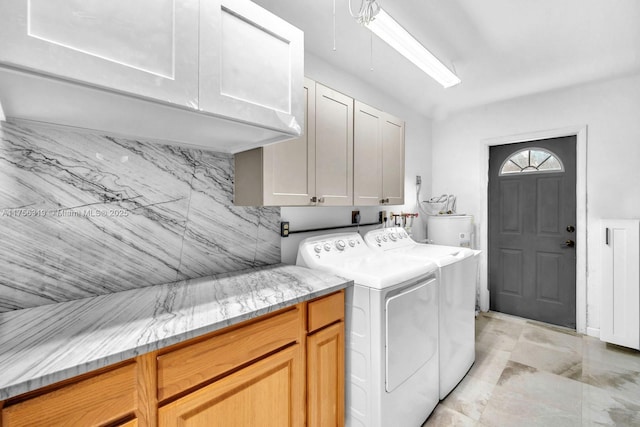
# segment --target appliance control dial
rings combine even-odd
[[[396,241],[398,237],[397,237],[396,233],[393,232],[389,234],[389,237],[391,241]]]
[[[350,241],[349,239],[349,243],[348,241],[350,247],[354,247],[355,245],[355,241],[351,239]]]
[[[324,246],[324,250],[326,251],[330,251],[331,249],[331,245],[329,243],[325,243]]]
[[[380,243],[381,242],[381,238],[380,236],[376,236],[375,238],[376,242]]]
[[[382,240],[385,242],[387,242],[387,238],[384,234],[382,237]]]
[[[335,244],[338,250],[343,251],[345,249],[346,245],[344,241],[342,240],[337,240]]]
[[[318,244],[314,246],[314,250],[316,253],[320,253],[322,250],[321,246]]]

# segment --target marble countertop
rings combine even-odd
[[[287,306],[328,294],[351,285],[351,281],[325,273],[295,266],[280,264],[231,273],[120,292],[101,296],[8,312],[0,314],[0,401],[5,399],[97,369],[271,312]]]

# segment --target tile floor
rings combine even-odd
[[[481,427],[510,426],[640,426],[640,352],[604,343],[595,338],[579,335],[574,331],[551,325],[493,312],[479,314],[476,323],[476,361],[467,376],[435,409],[423,427],[444,426],[476,426]]]

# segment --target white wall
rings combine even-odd
[[[405,120],[405,205],[397,206],[373,207],[307,207],[291,208],[283,207],[281,211],[282,221],[289,221],[291,230],[350,224],[351,220],[351,211],[356,209],[361,211],[361,222],[365,223],[377,221],[379,210],[390,212],[417,212],[415,176],[419,174],[422,178],[422,200],[429,197],[428,191],[431,187],[431,120],[399,102],[381,90],[364,83],[357,77],[344,72],[309,54],[305,54],[305,75],[310,78],[365,103]],[[282,262],[294,264],[298,245],[301,239],[314,235],[308,233],[292,235],[281,240]],[[414,222],[413,233],[414,237],[420,240],[425,238],[425,225],[420,217]],[[354,231],[356,229],[342,229],[323,233]],[[384,82],[380,82],[380,87],[384,87]]]
[[[587,252],[587,331],[597,335],[600,325],[599,314],[601,273],[600,250],[602,239],[599,221],[603,218],[640,218],[640,166],[640,74],[516,99],[484,106],[458,113],[433,123],[433,162],[432,189],[434,194],[451,193],[458,195],[458,211],[470,213],[477,218],[486,218],[481,206],[484,189],[479,182],[481,176],[483,151],[486,139],[585,125],[587,126]]]

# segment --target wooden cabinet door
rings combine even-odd
[[[308,406],[307,411],[308,427],[335,427],[344,425],[344,322],[338,322],[311,335],[307,339],[307,384]]]
[[[303,32],[257,5],[248,0],[209,0],[201,2],[200,19],[200,109],[215,114],[221,114],[239,121],[257,124],[267,128],[283,131],[297,136],[301,134],[303,123],[303,99],[304,69]]]
[[[316,194],[318,198],[318,206],[349,206],[353,204],[353,99],[349,97],[322,85],[316,83]]]
[[[354,124],[354,202],[355,206],[378,205],[382,203],[382,182],[383,178],[382,163],[382,124],[384,113],[359,101],[355,101]]]
[[[385,113],[382,122],[382,172],[383,178],[382,185],[382,189],[384,204],[397,205],[404,204],[405,164],[405,125],[403,121],[390,115]]]
[[[264,187],[264,206],[305,206],[317,204],[312,200],[315,195],[316,181],[315,152],[316,148],[315,135],[315,82],[309,79],[305,79],[304,92],[304,102],[305,110],[304,131],[302,136],[291,140],[270,145],[263,148]]]
[[[143,0],[132,2],[128,0],[75,0],[61,1],[39,0],[14,0],[0,2],[0,63],[80,82],[160,100],[193,108],[198,106],[198,0]]]
[[[640,224],[640,220],[614,219],[602,221],[602,230],[604,241],[602,252],[602,302],[600,340],[640,350]]]
[[[281,427],[288,426],[295,427],[304,425],[305,405],[303,348],[296,344],[244,368],[234,373],[158,409],[158,427],[188,425],[192,427],[241,427],[250,426]]]

